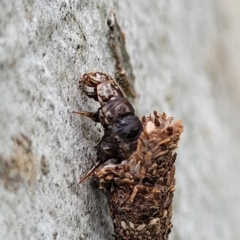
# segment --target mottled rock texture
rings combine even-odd
[[[239,186],[240,178],[239,146],[240,138],[239,111],[240,75],[239,61],[240,51],[240,5],[237,0],[165,1],[161,0],[139,1],[38,1],[26,0],[22,1],[2,0],[0,4],[0,227],[0,239],[16,240],[35,239],[78,239],[99,240],[112,239],[113,228],[105,198],[90,179],[78,187],[76,183],[92,164],[96,152],[94,148],[102,134],[101,126],[84,118],[71,114],[73,110],[83,109],[96,110],[98,106],[96,102],[88,99],[78,88],[79,77],[85,72],[100,71],[114,76],[115,61],[110,50],[107,38],[108,28],[106,21],[110,11],[115,10],[121,28],[125,34],[126,44],[135,76],[135,90],[139,97],[133,103],[139,116],[149,114],[155,109],[183,122],[185,130],[180,143],[176,165],[176,187],[173,212],[173,229],[169,239],[219,240],[238,239],[240,234],[239,226],[240,198]]]

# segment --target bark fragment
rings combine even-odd
[[[115,77],[116,81],[122,89],[127,96],[127,97],[132,98],[136,98],[137,94],[134,88],[135,75],[133,73],[133,69],[131,64],[130,57],[127,51],[125,44],[125,35],[117,21],[116,16],[114,12],[110,12],[109,17],[107,23],[109,27],[108,40],[109,38],[109,45],[114,58],[116,62],[115,63],[116,68]]]

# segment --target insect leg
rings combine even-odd
[[[83,116],[91,118],[92,120],[96,122],[100,122],[99,115],[99,111],[95,112],[80,111],[73,111],[72,113],[78,114]]]
[[[89,91],[88,91],[84,88],[83,90],[86,95],[90,98],[95,99],[93,100],[98,101],[98,97],[96,93],[97,92]]]
[[[79,185],[80,184],[92,175],[93,175],[96,169],[100,166],[101,162],[102,161],[99,161],[94,165],[93,166],[79,181]]]

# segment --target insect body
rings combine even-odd
[[[100,103],[100,108],[95,112],[78,111],[74,113],[89,117],[96,122],[100,122],[104,129],[104,134],[97,146],[97,164],[79,181],[81,182],[91,175],[98,166],[110,159],[115,159],[117,163],[118,163],[127,158],[136,150],[137,140],[142,131],[142,125],[139,119],[135,114],[135,110],[134,109],[128,100],[123,94],[119,87],[109,75],[99,72],[95,72],[91,73],[85,73],[82,77],[80,81],[83,87],[83,90],[88,97],[92,98]]]

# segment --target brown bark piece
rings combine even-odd
[[[122,89],[128,98],[135,98],[137,95],[135,90],[134,87],[135,75],[134,77],[132,66],[130,61],[130,57],[127,51],[125,44],[125,35],[118,23],[114,12],[110,12],[110,14],[107,22],[109,27],[109,32],[108,36],[109,40],[109,45],[116,62],[115,64],[116,68],[115,77],[116,81]]]
[[[172,151],[177,148],[180,136],[183,131],[183,124],[179,121],[172,123],[173,118],[169,117],[167,118],[165,113],[160,114],[155,111],[152,116],[142,118],[143,131],[138,140],[137,150],[126,160],[120,164],[116,165],[110,163],[106,164],[98,169],[95,174],[99,180],[99,185],[100,189],[104,189],[106,194],[114,225],[115,233],[118,239],[132,240],[137,239],[167,240],[172,227],[171,219],[172,215],[172,203],[175,187],[175,180],[174,176],[175,172],[175,160],[177,155]]]

